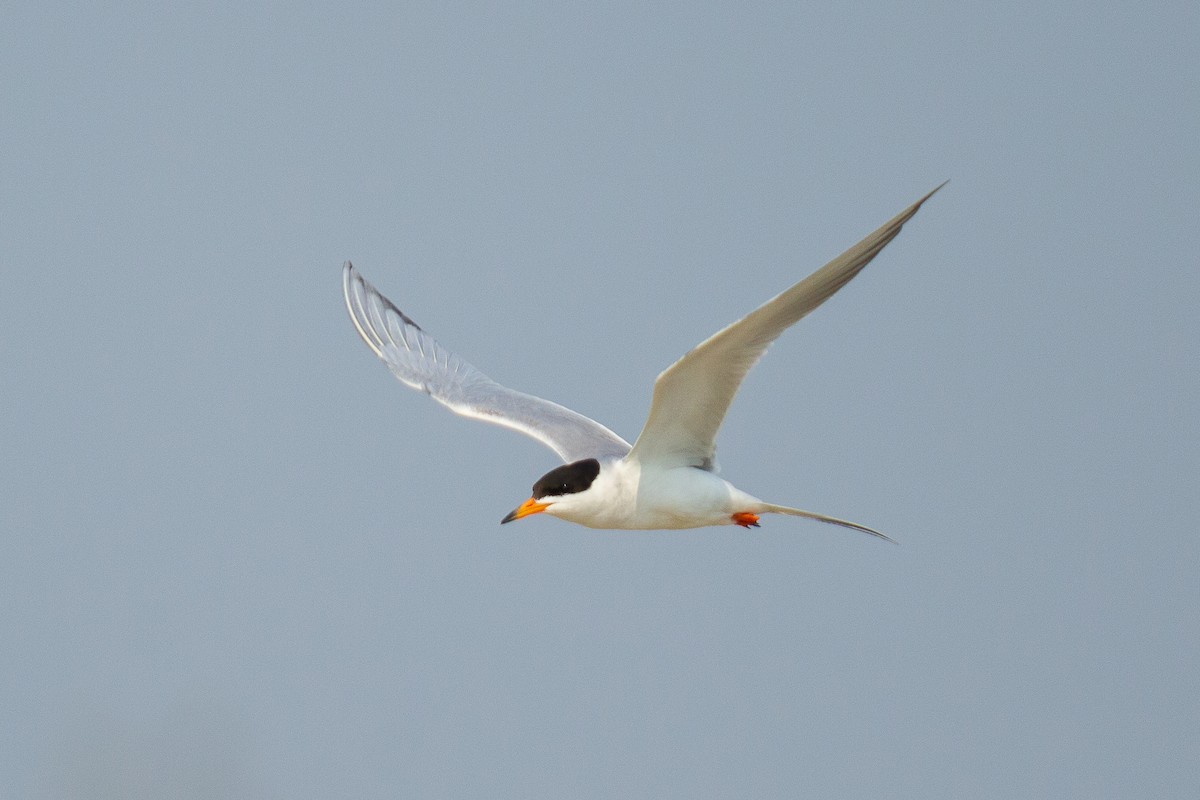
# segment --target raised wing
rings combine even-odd
[[[459,357],[440,345],[363,278],[349,261],[343,266],[343,288],[349,314],[361,337],[401,382],[426,393],[457,414],[511,428],[531,436],[551,448],[567,463],[591,457],[623,456],[630,451],[630,445],[603,425],[558,404],[502,386]]]
[[[820,305],[854,277],[898,234],[903,226],[940,185],[870,235],[816,272],[698,345],[657,377],[649,416],[630,456],[646,463],[652,462],[669,466],[688,465],[709,469],[715,468],[715,436],[744,377],[771,344],[785,330]]]

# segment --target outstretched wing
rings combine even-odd
[[[366,281],[349,261],[343,266],[343,288],[349,314],[361,337],[401,382],[426,393],[457,414],[511,428],[531,436],[551,448],[567,463],[591,457],[623,456],[630,451],[630,445],[603,425],[558,404],[502,386],[438,343]]]
[[[735,323],[708,338],[660,374],[656,380],[650,413],[630,456],[646,463],[695,466],[711,470],[715,461],[715,436],[745,375],[781,333],[824,302],[862,270],[900,231],[902,226],[941,185],[834,260]]]

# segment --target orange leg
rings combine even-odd
[[[730,516],[734,523],[744,528],[759,527],[759,515],[748,512],[738,512]]]

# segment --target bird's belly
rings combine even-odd
[[[679,468],[654,476],[643,476],[636,501],[632,505],[632,511],[622,527],[633,529],[659,529],[674,530],[732,524],[731,515],[736,512],[754,510],[747,502],[758,502],[710,472],[692,468]]]

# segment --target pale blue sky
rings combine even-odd
[[[7,797],[1194,797],[1200,737],[1198,275],[1200,14],[1195,4],[735,4],[213,4],[191,7],[17,3],[0,26],[0,367],[5,375],[0,433],[0,795]],[[345,258],[440,340],[503,382],[563,402],[634,438],[656,373],[704,337],[816,268],[945,178],[951,181],[860,278],[781,340],[746,382],[718,442],[725,475],[756,495],[864,522],[899,539],[901,547],[799,519],[770,518],[759,532],[601,533],[547,518],[497,525],[555,458],[530,439],[456,418],[395,382],[356,337],[342,307],[338,269]]]

